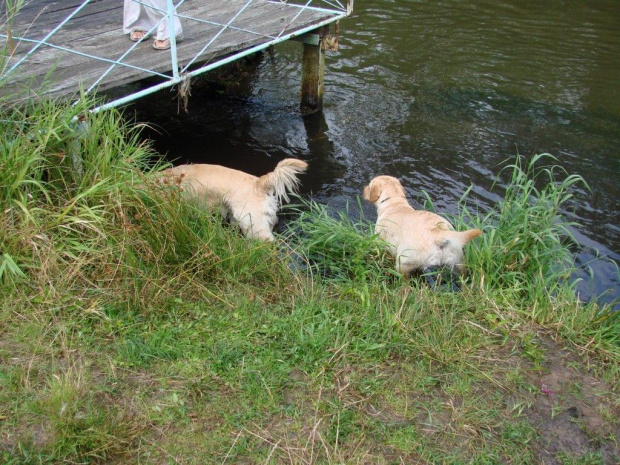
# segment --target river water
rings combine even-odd
[[[134,105],[139,120],[148,122],[155,130],[144,133],[155,140],[155,147],[172,160],[223,164],[260,175],[272,168],[278,160],[290,156],[310,161],[310,170],[303,178],[302,194],[341,208],[360,194],[363,186],[378,173],[400,177],[414,206],[423,203],[422,191],[428,192],[439,212],[456,213],[456,203],[469,186],[473,186],[471,198],[484,212],[502,197],[503,178],[491,189],[503,164],[520,154],[526,157],[545,152],[554,155],[568,172],[581,175],[591,188],[576,190],[576,201],[564,215],[580,225],[572,230],[580,245],[575,249],[581,282],[578,288],[581,298],[611,302],[620,297],[620,282],[616,264],[620,263],[620,3],[616,0],[581,1],[483,0],[457,1],[367,0],[355,2],[355,14],[340,23],[340,51],[327,53],[323,113],[303,119],[297,109],[300,84],[301,44],[285,42],[263,56],[256,68],[228,86],[194,86],[187,113],[179,112],[175,97],[166,90]]]

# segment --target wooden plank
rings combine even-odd
[[[122,32],[122,5],[119,0],[98,0],[68,22],[49,42],[66,46],[75,50],[116,61],[132,44]],[[45,46],[27,59],[27,66],[9,78],[7,92],[31,80],[31,84],[41,82],[46,73],[54,66],[52,86],[46,91],[51,95],[75,94],[81,83],[87,87],[97,80],[110,64]],[[232,25],[241,29],[249,29],[263,36],[236,29],[226,29],[200,58],[197,63],[218,59],[231,53],[270,42],[269,35],[276,36],[293,21],[300,9],[281,2],[270,2],[263,0],[255,0],[238,17]],[[51,2],[47,0],[34,0],[29,5],[29,13],[16,21],[16,28],[34,30],[34,35],[40,39],[79,4],[79,0],[67,0],[63,2]],[[247,0],[202,0],[185,2],[179,9],[180,14],[224,24],[228,22],[247,4]],[[183,67],[221,30],[222,26],[183,19],[184,41],[178,45],[179,64]],[[127,63],[165,73],[170,71],[170,53],[152,50],[150,40],[138,45],[125,60]],[[118,67],[100,83],[100,90],[111,88],[148,77],[149,73],[125,67]],[[314,10],[305,10],[290,27],[287,33],[317,24],[333,16]],[[31,48],[33,44],[19,43],[15,55],[9,60],[13,64]],[[26,24],[28,19],[38,15],[34,24]],[[42,6],[47,6],[47,11],[39,16]]]
[[[112,36],[108,33],[100,34],[95,39],[78,37],[65,33],[64,37],[60,36],[56,39],[61,42],[61,38],[73,44],[74,49],[88,53],[96,54],[103,57],[116,58],[120,56],[119,49],[123,51],[129,44],[126,37],[121,35],[123,47],[119,47],[118,37]],[[189,57],[199,51],[202,45],[206,44],[221,28],[218,26],[202,24],[195,27],[185,25],[185,36],[187,40],[179,45],[179,56]],[[261,31],[266,34],[270,33],[275,34],[280,31],[279,25],[286,20],[287,16],[277,17],[270,13],[266,22],[262,17]],[[37,60],[44,63],[53,63],[61,57],[65,52],[48,48],[44,51],[39,52],[40,56]],[[262,12],[256,12],[235,23],[238,27],[251,27],[253,23]],[[167,54],[153,54],[154,51],[146,50],[150,52],[140,58],[160,58],[163,65],[167,64]],[[224,38],[234,33],[242,35],[247,34],[240,31],[229,30],[219,37]],[[208,52],[219,54],[221,48],[217,42]],[[68,57],[72,61],[80,61],[79,57]],[[201,46],[187,47],[192,43],[197,43]],[[244,48],[246,44],[242,43],[239,48]],[[116,30],[113,33],[118,35],[120,31]],[[140,44],[142,48],[148,44]],[[223,53],[228,52],[228,46],[226,49]],[[87,61],[83,57],[81,61]]]
[[[230,53],[251,47],[259,43],[263,43],[265,40],[250,39],[242,37],[243,33],[239,32],[229,32],[220,36],[217,49],[215,49],[211,52],[215,60]],[[136,71],[126,68],[118,68],[114,73],[114,84],[104,83],[100,86],[100,90],[103,90],[136,80],[135,77]],[[92,82],[100,75],[100,71],[84,70],[82,77],[87,82]],[[164,61],[157,69],[162,72],[168,71],[169,67],[168,61]],[[200,49],[201,43],[197,46],[193,45],[188,56],[192,56]],[[53,93],[62,92],[62,88],[54,87]],[[139,65],[144,63],[137,59],[131,63]],[[187,44],[187,40],[179,45],[182,47]],[[181,64],[187,63],[189,60],[181,60]],[[204,60],[208,59],[210,55],[204,55]],[[183,48],[180,48],[179,53],[181,57]],[[149,44],[144,44],[150,48],[150,41]],[[161,53],[152,51],[151,53]],[[88,81],[90,77],[93,81]]]
[[[78,51],[112,59],[119,58],[131,44],[121,32],[118,24],[115,30],[100,32],[94,37],[90,36],[81,37],[74,31],[63,31],[55,37],[53,43],[59,43],[66,42],[72,44],[72,48]],[[108,65],[101,63],[94,64],[87,58],[71,55],[66,52],[46,47],[28,62],[32,65],[45,65],[43,70],[33,67],[19,77],[23,78],[46,72],[51,64],[63,59],[58,68],[73,68],[81,63],[88,63],[89,67],[105,69]],[[185,56],[187,61],[222,28],[218,26],[193,23],[184,27],[185,42],[179,44],[179,54],[182,63]],[[169,67],[169,53],[157,53],[149,48],[149,42],[139,45],[128,62],[133,64],[157,68],[158,61],[161,71]],[[278,16],[274,15],[284,12],[286,7],[280,7],[269,13],[269,21],[265,22],[261,11],[251,11],[242,20],[235,23],[238,27],[250,27],[258,18],[263,20],[262,28],[265,33],[273,32],[279,30],[269,26],[271,22],[277,24]],[[215,53],[219,55],[219,41],[210,48],[209,53]],[[205,17],[200,11],[193,11],[192,14],[198,17]],[[215,18],[228,20],[232,14],[224,18]],[[231,33],[227,32],[220,37],[225,37]],[[20,58],[18,53],[15,58]]]
[[[17,18],[17,25],[30,31],[36,33],[38,29],[48,29],[44,32],[47,33],[71,14],[82,4],[82,1],[52,2],[41,2],[40,0],[27,3],[27,7],[21,9]],[[72,22],[75,18],[89,18],[90,16],[113,10],[118,9],[120,13],[119,19],[122,23],[122,13],[123,5],[120,0],[98,0],[90,3],[86,6],[72,18]],[[41,3],[47,3],[43,6]],[[37,26],[33,30],[33,26]]]
[[[61,44],[70,44],[75,50],[113,59],[121,55],[120,51],[124,52],[130,44],[120,30],[120,22],[114,24],[112,28],[100,27],[96,29],[92,29],[93,33],[84,34],[84,30],[91,31],[90,27],[78,30],[73,27],[62,30],[50,40],[50,43]],[[184,24],[186,38],[192,40],[202,37],[211,37],[220,30],[220,26],[197,23],[193,21],[186,21],[191,24]],[[259,16],[264,14],[269,18],[273,15],[287,11],[290,15],[290,9],[281,6],[266,12],[254,9],[242,15],[235,25],[243,27],[249,27],[258,20],[265,20]],[[187,12],[198,17],[207,18],[211,11],[206,12],[204,6]],[[234,12],[230,11],[217,16],[213,20],[222,22],[228,21]],[[118,41],[109,36],[104,36],[112,30],[122,38],[122,47],[119,47]],[[61,54],[66,52],[55,52],[51,51],[52,55],[44,58],[44,62],[52,62],[61,56],[55,56],[54,53]],[[272,27],[267,31],[262,23],[263,27],[256,30],[264,33],[275,32]],[[280,21],[285,21],[285,15]],[[18,53],[15,58],[20,58]],[[27,47],[26,43],[21,46]]]

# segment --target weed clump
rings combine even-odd
[[[301,203],[285,207],[293,213],[294,219],[287,224],[284,239],[294,250],[302,264],[306,265],[312,274],[334,281],[362,283],[372,278],[394,276],[386,260],[385,248],[380,238],[372,233],[375,226],[361,216],[358,220],[351,217],[347,206],[346,211],[335,212],[330,210],[328,206],[300,199]]]
[[[485,234],[471,250],[468,261],[476,279],[484,282],[487,289],[504,289],[519,293],[525,302],[531,303],[563,291],[574,291],[575,281],[570,279],[574,271],[573,257],[571,249],[576,243],[569,229],[576,224],[565,219],[560,211],[572,200],[574,189],[587,186],[579,175],[569,175],[559,164],[549,165],[545,162],[558,163],[551,154],[541,154],[533,157],[528,161],[519,156],[514,164],[507,165],[503,171],[509,174],[503,198],[492,211],[484,215],[473,214],[465,206],[461,210],[460,221],[469,221],[486,226]]]

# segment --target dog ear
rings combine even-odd
[[[370,186],[369,200],[371,203],[375,203],[379,198],[381,193],[381,186],[376,182],[371,182]]]

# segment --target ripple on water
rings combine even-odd
[[[285,156],[297,156],[311,161],[310,171],[304,178],[304,192],[337,206],[354,199],[372,176],[384,173],[400,177],[413,202],[423,203],[422,191],[427,191],[439,210],[454,213],[458,199],[472,185],[472,198],[482,211],[488,210],[498,201],[507,178],[496,178],[506,160],[548,151],[570,172],[582,175],[591,187],[575,191],[575,202],[564,213],[581,225],[574,230],[581,247],[576,254],[584,280],[579,289],[584,297],[605,293],[604,300],[620,297],[620,285],[615,264],[620,262],[620,220],[620,71],[620,16],[616,0],[592,2],[489,1],[390,2],[369,0],[356,3],[356,14],[340,23],[340,50],[326,56],[325,111],[318,117],[302,118],[297,111],[302,47],[294,43],[281,44],[273,53],[266,53],[242,96],[202,97],[194,91],[190,103],[194,116],[165,120],[167,135],[160,136],[159,144],[172,158],[190,155],[195,160],[224,163],[258,173]],[[594,269],[594,281],[588,285],[590,267]]]

